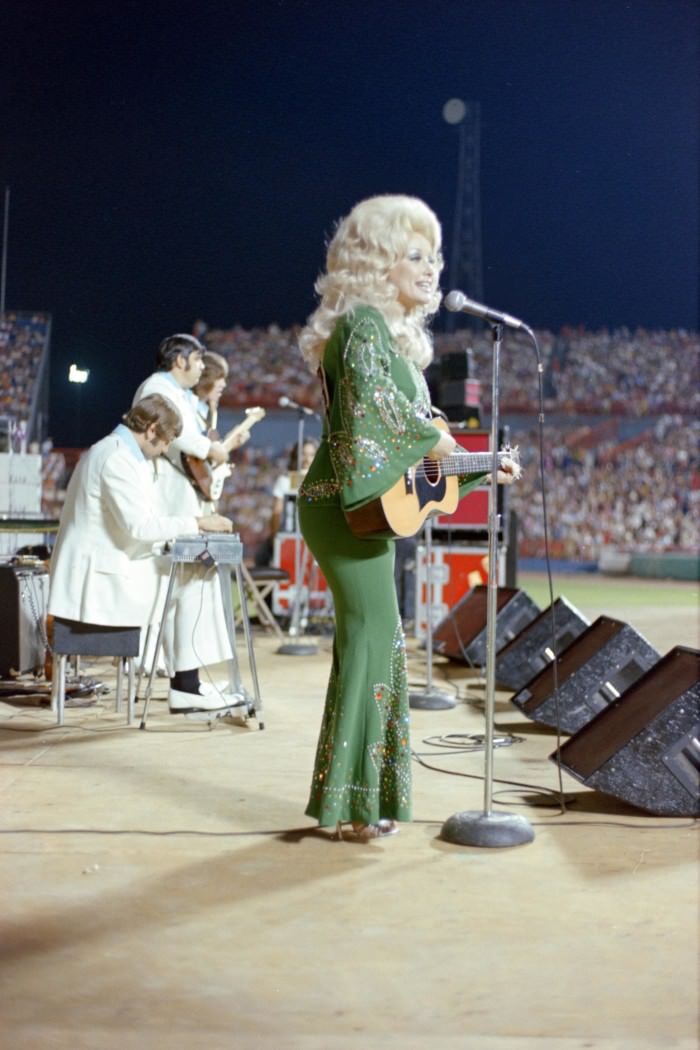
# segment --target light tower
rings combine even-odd
[[[445,122],[458,128],[458,159],[456,197],[448,269],[449,289],[462,289],[470,298],[483,302],[482,229],[481,220],[480,175],[480,102],[465,102],[458,98],[452,98],[444,104],[442,114]],[[448,314],[446,321],[448,330],[453,330],[457,314]]]

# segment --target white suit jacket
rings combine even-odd
[[[116,432],[98,442],[82,457],[69,483],[57,538],[51,560],[48,612],[56,616],[94,624],[116,626],[140,626],[148,623],[158,589],[158,570],[152,552],[153,544],[181,535],[196,534],[198,530],[196,515],[163,515],[158,508],[155,495],[153,463],[139,460],[125,439]]]
[[[199,515],[210,510],[209,506],[204,506],[191,482],[182,469],[181,458],[182,452],[205,460],[212,442],[202,431],[196,414],[196,402],[191,393],[172,380],[167,372],[160,371],[152,374],[138,387],[132,404],[149,395],[158,394],[168,399],[176,409],[182,421],[182,432],[171,444],[167,454],[158,461],[158,500],[163,513],[189,513]]]

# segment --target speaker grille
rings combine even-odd
[[[600,617],[561,654],[557,661],[559,688],[555,697],[553,669],[551,665],[541,672],[512,698],[513,703],[535,721],[573,734],[616,699],[647,670],[659,660],[659,653],[635,630],[625,623],[605,617]]]
[[[549,757],[588,786],[659,815],[700,816],[700,655],[698,651],[679,646],[672,650],[643,675],[616,700]]]

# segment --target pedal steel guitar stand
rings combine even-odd
[[[167,616],[170,608],[178,566],[183,563],[200,564],[205,571],[215,566],[219,577],[226,625],[231,643],[232,657],[229,663],[229,689],[246,697],[247,715],[256,717],[260,730],[264,728],[263,714],[248,612],[245,587],[241,568],[243,553],[243,547],[238,534],[212,533],[176,538],[163,552],[171,558],[171,564],[165,603],[156,643],[144,701],[144,707],[140,728],[144,729]],[[231,567],[233,567],[240,603],[249,667],[253,685],[253,699],[242,684],[236,648],[236,636],[231,589]],[[211,717],[220,717],[238,708],[228,707],[219,712],[205,712]]]

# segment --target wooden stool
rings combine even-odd
[[[51,709],[57,713],[57,725],[64,725],[65,699],[66,662],[68,656],[89,656],[98,657],[109,656],[118,658],[115,711],[121,712],[123,672],[128,674],[127,724],[132,725],[134,714],[135,688],[134,659],[138,657],[140,641],[140,627],[116,627],[97,625],[54,617],[52,650],[53,654],[53,663]]]
[[[256,606],[261,623],[272,630],[282,642],[285,636],[266,601],[277,583],[289,581],[290,576],[286,570],[271,566],[249,568],[242,563],[241,568],[246,589]]]

